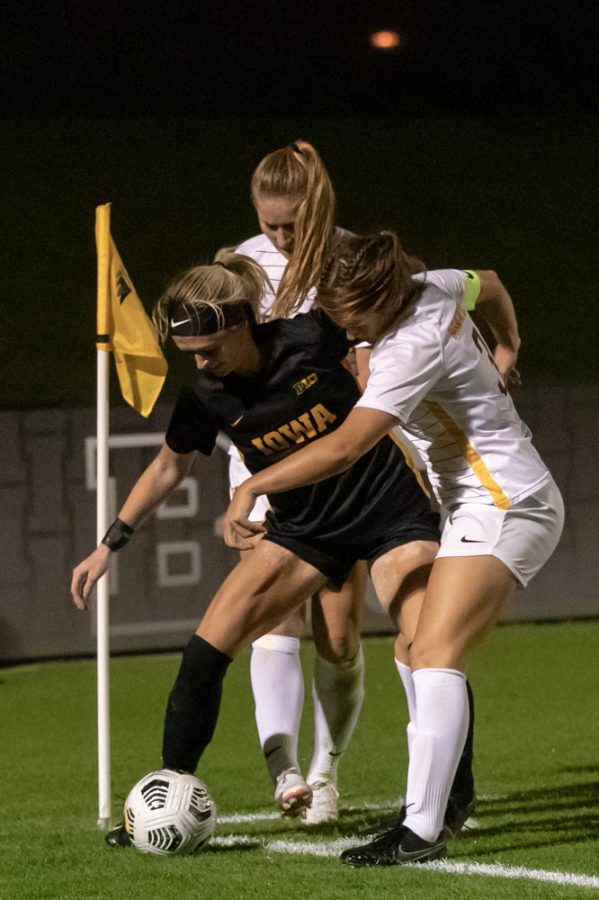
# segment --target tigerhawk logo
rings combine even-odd
[[[132,291],[132,289],[128,282],[125,274],[123,270],[119,268],[117,275],[117,292],[120,306]]]
[[[259,438],[253,438],[252,443],[264,456],[290,449],[294,445],[301,444],[323,432],[338,418],[322,404],[317,404],[307,412]]]
[[[312,373],[298,382],[293,385],[296,394],[300,395],[313,385],[318,381],[318,377],[316,373]]]

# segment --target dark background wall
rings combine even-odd
[[[95,545],[95,505],[93,455],[86,448],[96,433],[93,409],[51,410],[0,413],[0,430],[3,440],[3,463],[0,473],[0,543],[3,555],[0,571],[0,660],[9,661],[42,657],[93,653],[95,642],[94,604],[88,614],[76,610],[68,595],[71,568]],[[228,501],[227,458],[219,449],[208,459],[199,457],[190,476],[160,511],[138,531],[133,541],[113,559],[111,574],[111,645],[114,652],[182,647],[237,555],[226,548],[214,528]],[[534,430],[535,441],[564,494],[567,511],[566,529],[556,553],[526,591],[520,592],[503,612],[504,621],[584,618],[599,615],[599,558],[595,547],[599,524],[599,401],[597,393],[582,386],[524,387],[518,401],[521,413]],[[110,496],[115,514],[132,484],[155,453],[169,414],[169,405],[159,404],[148,421],[122,406],[112,411],[112,438],[128,445],[110,450]],[[379,632],[389,630],[389,622],[370,590],[364,630]]]

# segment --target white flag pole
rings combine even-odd
[[[109,632],[109,571],[97,583],[96,603],[97,663],[98,811],[98,828],[109,828],[111,817],[109,665],[110,655]],[[108,505],[109,373],[110,353],[103,349],[97,349],[97,446],[96,485],[97,511],[96,524],[98,545],[107,531],[109,511]],[[110,272],[110,203],[96,208],[96,241],[98,253],[98,325],[101,332],[109,332]],[[105,334],[98,334],[98,340],[105,341],[109,337]]]
[[[98,828],[109,828],[111,820],[110,727],[109,665],[110,657],[109,628],[109,572],[98,581],[96,598],[97,606],[97,706],[98,728]],[[109,426],[109,363],[110,353],[98,349],[97,354],[97,543],[100,543],[108,528],[108,469],[109,453],[108,448]]]

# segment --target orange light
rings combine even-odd
[[[398,47],[400,43],[400,37],[398,33],[394,31],[383,30],[371,33],[369,41],[371,46],[379,50],[389,50]]]

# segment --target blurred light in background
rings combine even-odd
[[[378,50],[391,50],[397,48],[400,44],[400,36],[396,31],[386,30],[380,30],[371,34],[369,38],[369,42],[371,46]]]

